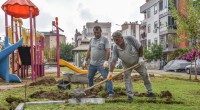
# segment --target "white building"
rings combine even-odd
[[[141,13],[144,13],[144,19],[142,25],[143,23],[143,26],[147,29],[143,32],[147,32],[145,33],[146,35],[146,39],[147,43],[146,41],[147,44],[145,44],[149,47],[152,45],[150,44],[156,43],[154,44],[159,44],[159,28],[158,30],[159,26],[159,0],[148,0],[150,1],[146,0],[149,1],[143,5],[142,5],[140,9]]]
[[[174,20],[171,16],[170,12],[169,11],[169,0],[146,0],[146,3],[141,6],[140,8],[140,12],[144,14],[144,19],[142,22],[142,26],[141,35],[143,38],[141,42],[144,43],[146,43],[147,47],[150,47],[153,43],[162,45],[164,50],[163,49],[163,53],[167,55],[168,54],[173,51],[174,51],[175,48],[177,48],[177,44],[174,43],[172,38],[176,38],[177,37],[174,31],[169,29],[168,27],[172,27],[172,28],[176,29],[176,27],[174,24]],[[177,0],[174,0],[177,7]],[[169,38],[172,37],[171,39]]]

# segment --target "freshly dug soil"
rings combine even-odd
[[[171,92],[167,90],[168,91],[161,91],[160,98],[172,98],[172,93]]]
[[[54,100],[64,100],[69,99],[70,95],[69,95],[66,93],[59,92],[53,91],[40,91],[36,92],[31,95],[30,94],[30,98],[34,98],[41,99],[42,98]]]
[[[55,79],[56,78],[46,78],[39,80],[32,83],[31,82],[29,86],[32,86],[43,85],[47,86],[54,85],[57,83]]]

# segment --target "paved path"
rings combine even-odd
[[[23,87],[25,85],[2,85],[4,86],[0,86],[0,91],[3,90],[11,89],[14,88]]]
[[[57,71],[57,67],[48,67],[50,68],[45,68],[45,73],[56,73]]]
[[[190,75],[185,72],[186,71],[174,72],[172,71],[166,72],[163,70],[148,70],[148,73],[152,73],[163,74],[170,74],[179,75],[188,76]],[[55,73],[57,71],[56,67],[50,67],[44,70],[46,71],[44,72],[49,73]],[[200,75],[197,76],[200,77]]]
[[[176,72],[171,72],[173,71],[166,72],[163,70],[148,70],[148,73],[152,73],[163,74],[172,74],[177,75],[188,76],[190,75],[185,72],[186,71]],[[196,76],[199,78],[200,78],[200,75]],[[193,74],[192,76],[194,76]]]

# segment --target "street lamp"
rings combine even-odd
[[[120,26],[122,25],[116,24],[114,25]]]

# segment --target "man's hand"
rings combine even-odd
[[[108,69],[108,65],[109,67],[108,62],[109,61],[104,61],[103,68],[105,69],[103,70]]]
[[[85,59],[82,65],[83,68],[87,68],[88,64],[86,60]]]
[[[137,62],[141,65],[144,64],[144,60],[143,57],[139,57],[139,61]]]
[[[107,77],[107,80],[110,81],[112,79],[113,75],[112,71],[111,73],[110,71]]]

